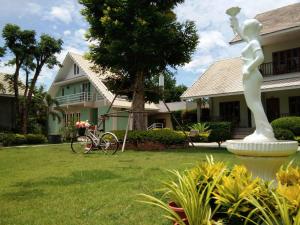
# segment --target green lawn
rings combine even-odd
[[[139,193],[154,193],[155,189],[161,187],[160,182],[168,176],[166,169],[182,169],[189,168],[205,159],[205,154],[213,154],[216,160],[222,160],[231,163],[236,162],[235,156],[228,153],[224,150],[212,149],[183,150],[163,152],[137,152],[129,151],[111,156],[100,153],[92,154],[72,154],[68,145],[55,145],[48,147],[13,148],[0,150],[0,225],[57,225],[61,224],[66,225],[147,225],[171,224],[161,217],[161,211],[137,202]],[[299,152],[296,158],[300,158]]]

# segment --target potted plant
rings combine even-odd
[[[199,184],[195,177],[192,173],[188,172],[181,174],[177,171],[171,171],[172,174],[175,175],[175,180],[164,183],[165,187],[165,191],[164,195],[173,200],[178,205],[182,207],[184,211],[186,217],[183,218],[167,203],[158,198],[144,194],[140,194],[145,200],[140,201],[142,202],[156,206],[162,209],[167,213],[165,217],[173,221],[175,225],[184,225],[188,224],[191,225],[214,224],[219,223],[212,219],[214,215],[215,210],[211,208],[210,203],[213,196],[213,191],[224,173],[222,171],[214,180],[209,183],[201,183]]]
[[[88,121],[78,121],[78,123],[77,121],[75,125],[77,129],[77,131],[79,136],[84,136],[85,134],[86,129],[90,127],[90,125]]]

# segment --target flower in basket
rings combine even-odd
[[[86,128],[90,127],[90,125],[88,121],[78,121],[78,123],[77,121],[75,125],[76,127],[77,128],[79,129],[80,128]]]

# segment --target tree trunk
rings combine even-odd
[[[31,82],[30,86],[28,90],[25,90],[26,94],[29,94],[26,96],[24,96],[24,102],[22,116],[22,125],[21,123],[22,128],[22,132],[23,134],[27,134],[28,130],[28,114],[31,106],[32,98],[32,97],[34,90],[38,77],[40,74],[43,64],[37,66],[34,76]]]
[[[146,114],[144,113],[145,109],[144,87],[144,80],[145,80],[143,71],[138,71],[140,72],[137,72],[134,85],[133,96],[132,106],[133,114],[133,130],[146,130],[146,123],[145,118]]]
[[[18,84],[19,80],[19,76],[20,64],[18,63],[16,63],[16,69],[13,78],[13,84],[14,94],[15,100],[14,98],[15,104],[15,110],[16,116],[15,127],[18,132],[20,128],[20,114],[19,99],[19,88]],[[17,62],[17,59],[16,60]]]

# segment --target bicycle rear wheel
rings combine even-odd
[[[110,132],[106,132],[101,136],[100,140],[100,144],[99,144],[102,150],[108,154],[115,154],[117,151],[119,147],[119,143],[117,138],[116,135]]]
[[[71,148],[74,153],[77,153],[82,152],[87,153],[92,150],[93,146],[93,143],[91,139],[87,136],[78,136],[73,138],[72,137],[71,144]]]

